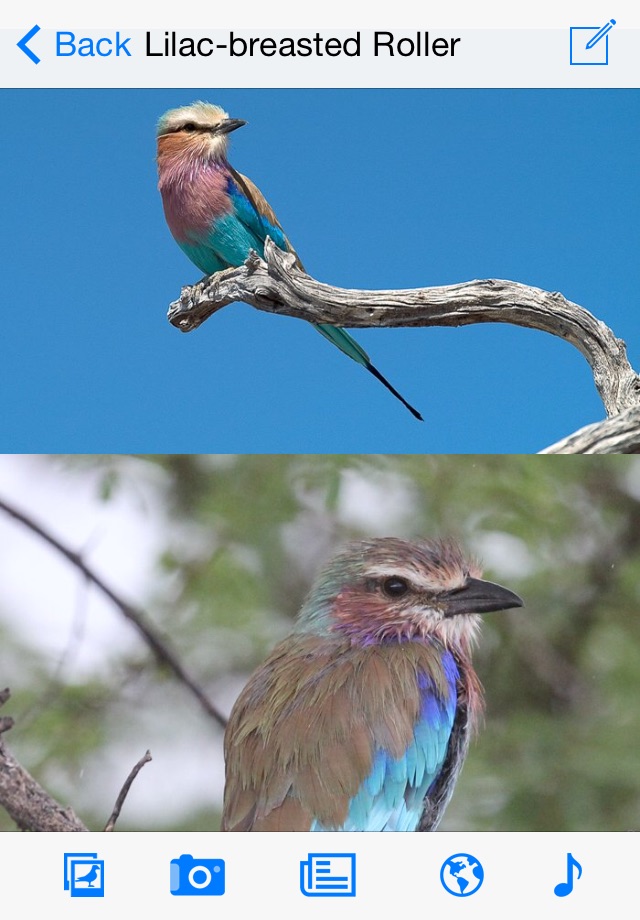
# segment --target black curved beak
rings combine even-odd
[[[468,578],[464,586],[446,593],[443,597],[444,605],[444,615],[448,617],[463,614],[478,614],[515,608],[524,606],[523,600],[516,594],[503,586],[476,578]]]
[[[246,120],[238,119],[232,119],[230,118],[223,121],[218,125],[216,127],[214,133],[227,134],[247,124]]]

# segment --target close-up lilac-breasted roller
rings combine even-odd
[[[263,258],[265,240],[268,235],[278,247],[295,255],[297,267],[303,270],[301,261],[285,235],[271,207],[252,181],[235,170],[227,159],[228,135],[247,123],[243,120],[230,117],[221,107],[203,102],[196,103],[168,111],[160,118],[157,128],[157,157],[160,192],[169,229],[180,247],[194,264],[207,275],[229,268],[242,265],[253,249]],[[387,387],[418,420],[423,418],[374,366],[365,350],[342,328],[325,324],[314,324],[315,328],[345,354],[364,367]]]
[[[322,569],[301,608],[293,631],[254,673],[234,705],[225,734],[225,787],[222,829],[228,831],[430,831],[436,828],[451,796],[482,709],[482,689],[470,658],[482,614],[523,606],[521,598],[507,588],[482,579],[478,563],[467,559],[455,542],[423,540],[411,541],[388,537],[349,544]]]

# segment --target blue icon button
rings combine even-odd
[[[456,897],[467,897],[478,891],[484,881],[484,870],[478,859],[467,853],[457,853],[445,860],[441,868],[440,875],[441,882],[446,891]]]
[[[171,860],[170,867],[170,886],[171,894],[178,896],[219,896],[225,894],[225,862],[221,859],[197,859],[188,854],[184,854],[178,858]]]
[[[570,27],[570,65],[609,65],[609,53],[608,34],[616,24],[616,19],[611,19],[601,27]]]
[[[557,884],[554,888],[554,894],[558,897],[565,897],[572,893],[574,882],[574,870],[577,870],[577,879],[580,879],[582,875],[582,867],[579,862],[575,859],[571,853],[567,853],[567,879]]]
[[[309,853],[306,861],[300,861],[300,890],[306,897],[355,897],[355,853]]]
[[[87,897],[104,897],[104,860],[97,859],[97,853],[64,853],[64,890],[68,890],[72,898]]]

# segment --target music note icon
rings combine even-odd
[[[577,878],[580,879],[582,872],[582,867],[572,855],[571,853],[567,853],[567,881],[557,884],[554,889],[554,894],[559,897],[564,897],[570,894],[573,890],[574,875],[572,870],[577,869],[578,873]]]

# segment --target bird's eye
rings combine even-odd
[[[193,132],[197,130],[197,125],[196,127],[195,123],[190,122],[183,125],[183,130],[187,131],[188,132]]]
[[[401,597],[407,593],[409,589],[408,583],[404,579],[393,576],[388,578],[383,582],[382,587],[384,592],[388,597],[395,598]]]

